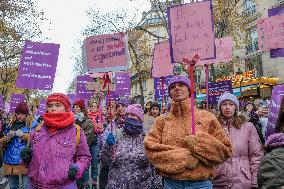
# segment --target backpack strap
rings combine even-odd
[[[76,141],[76,152],[80,141],[80,131],[81,127],[79,125],[75,124],[76,130],[76,139],[75,137]]]
[[[43,124],[40,124],[35,127],[35,131],[38,132],[41,130]]]

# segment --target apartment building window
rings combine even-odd
[[[249,35],[250,44],[247,46],[246,51],[247,49],[246,54],[248,54],[252,53],[258,50],[258,38],[257,29],[255,25],[254,27],[252,27],[249,31],[248,35]]]
[[[244,8],[243,15],[245,16],[249,16],[249,17],[257,15],[256,14],[256,6],[254,2],[252,1],[254,0],[245,0],[244,5],[243,3]]]
[[[196,70],[195,72],[194,79],[196,83],[200,83],[201,77],[201,71],[200,70]]]

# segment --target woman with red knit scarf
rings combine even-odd
[[[30,184],[29,189],[42,189],[46,188],[59,189],[77,189],[76,180],[82,177],[83,173],[88,167],[90,163],[91,157],[84,132],[74,124],[75,121],[73,112],[70,111],[70,103],[68,98],[66,95],[59,93],[54,93],[47,97],[47,112],[43,116],[43,124],[35,129],[35,130],[31,135],[30,141],[31,145],[31,158],[26,154],[22,154],[22,160],[29,165],[28,175]]]

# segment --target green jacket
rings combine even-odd
[[[283,187],[284,185],[284,147],[278,147],[265,155],[262,160],[259,167],[257,180],[259,189],[280,189],[282,185]]]

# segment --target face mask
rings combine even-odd
[[[141,134],[143,131],[143,124],[142,122],[132,118],[127,117],[126,116],[125,121],[123,128],[126,133],[130,135],[134,135]]]

